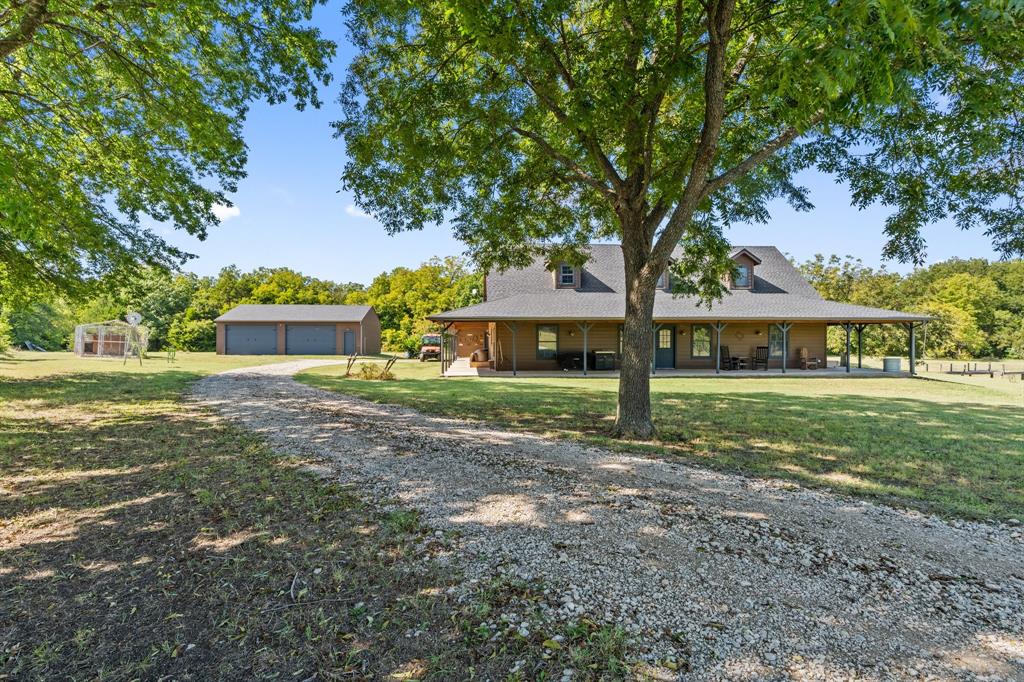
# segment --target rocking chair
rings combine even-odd
[[[816,357],[810,357],[809,352],[807,348],[800,348],[799,351],[800,367],[805,370],[818,369],[822,364],[820,359]]]
[[[760,366],[764,368],[767,372],[768,366],[768,352],[769,350],[767,346],[757,346],[755,350],[755,354],[753,358],[753,369],[756,369]]]

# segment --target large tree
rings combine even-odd
[[[621,436],[652,436],[649,389],[654,291],[659,275],[671,266],[677,291],[711,302],[723,295],[722,276],[731,266],[723,230],[734,221],[767,221],[769,201],[782,197],[800,208],[811,208],[807,195],[792,179],[795,172],[814,166],[848,183],[858,206],[880,201],[892,206],[885,254],[906,260],[922,259],[921,226],[952,213],[964,228],[981,226],[1006,254],[1023,248],[1021,188],[1024,32],[1019,4],[991,1],[892,0],[836,2],[832,0],[614,0],[495,0],[490,2],[349,0],[346,16],[359,53],[350,66],[338,128],[350,155],[343,179],[358,201],[392,232],[448,221],[483,267],[512,268],[541,253],[552,259],[586,260],[585,245],[595,237],[621,239],[626,279],[624,345],[616,425]]]
[[[212,210],[243,176],[247,150],[240,134],[248,105],[259,98],[276,104],[291,97],[299,108],[318,104],[317,85],[327,82],[334,45],[307,24],[317,0],[7,0],[0,5],[0,278],[8,289],[72,291],[88,280],[146,263],[171,267],[187,256],[166,242],[146,221],[164,221],[201,239],[217,220]]]

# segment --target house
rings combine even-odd
[[[216,319],[216,349],[218,354],[248,355],[273,354],[329,355],[378,354],[381,347],[381,327],[377,314],[371,306],[359,305],[238,305]]]
[[[824,300],[780,251],[772,246],[735,246],[731,253],[737,272],[725,282],[728,293],[708,309],[692,297],[673,296],[667,272],[658,283],[654,306],[655,330],[653,372],[671,369],[715,369],[752,366],[767,348],[767,368],[799,368],[802,357],[826,359],[826,327],[840,324],[846,331],[848,353],[853,332],[859,339],[867,324],[901,324],[913,338],[914,330],[929,318],[918,315]],[[449,336],[450,360],[501,371],[577,369],[618,369],[622,352],[622,326],[625,310],[625,282],[622,251],[618,244],[591,244],[589,261],[581,268],[562,262],[550,268],[540,257],[523,269],[485,275],[483,303],[435,314],[429,318],[443,326]]]

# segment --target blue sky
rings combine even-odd
[[[376,274],[400,265],[414,267],[432,256],[460,254],[465,248],[443,227],[391,236],[354,206],[351,196],[341,190],[340,178],[345,159],[344,142],[333,138],[330,123],[341,116],[337,98],[345,67],[354,52],[347,42],[338,2],[316,8],[315,23],[338,44],[334,81],[322,95],[323,108],[299,112],[289,105],[254,104],[245,127],[245,139],[249,149],[248,177],[240,182],[231,212],[203,243],[180,232],[168,235],[172,242],[198,256],[184,267],[202,275],[215,274],[220,268],[234,263],[244,270],[262,266],[286,266],[320,278],[368,283]],[[797,179],[810,190],[816,210],[798,214],[782,202],[773,210],[770,224],[737,226],[726,235],[736,244],[773,244],[802,261],[818,253],[852,255],[872,266],[880,265],[884,238],[882,227],[888,212],[883,206],[861,211],[851,208],[847,191],[829,177],[807,172]],[[925,231],[929,263],[956,256],[996,258],[989,241],[981,232],[963,232],[948,223],[932,225]],[[889,269],[906,273],[911,267],[892,262],[886,264]]]

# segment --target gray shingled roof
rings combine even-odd
[[[252,304],[243,304],[233,308],[217,318],[216,322],[318,322],[333,323],[360,322],[373,308],[365,305],[328,305],[306,304],[274,304],[270,305]]]
[[[489,275],[486,282],[487,299],[484,303],[433,315],[430,319],[438,321],[483,320],[622,320],[625,314],[625,282],[621,248],[615,244],[596,244],[591,246],[591,260],[585,265],[580,289],[554,289],[552,276],[540,258],[525,269]],[[840,303],[824,300],[780,251],[772,246],[735,246],[735,250],[745,248],[762,261],[754,270],[754,289],[732,291],[710,308],[699,305],[694,297],[675,296],[665,291],[656,291],[654,314],[655,319],[686,319],[719,320],[724,319],[853,322],[918,321],[929,319],[920,315]]]

